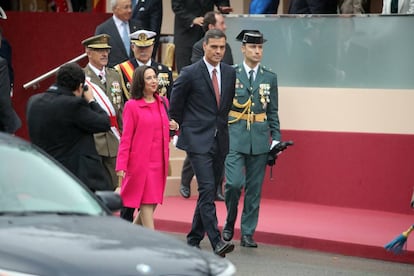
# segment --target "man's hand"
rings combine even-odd
[[[205,17],[197,17],[193,19],[193,25],[198,25],[202,27],[203,26],[204,18]]]
[[[272,147],[268,154],[268,159],[267,163],[269,166],[273,166],[275,164],[278,154],[279,154],[283,151],[289,146],[293,145],[293,141],[282,141],[284,142],[277,143]]]
[[[221,6],[220,5],[219,10],[222,14],[229,14],[230,12],[234,12],[233,11],[232,7],[228,6]]]
[[[83,92],[83,96],[84,98],[88,103],[94,100],[93,91],[92,93],[91,89],[89,89],[84,91]]]

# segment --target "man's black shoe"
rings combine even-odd
[[[201,249],[199,244],[193,244],[187,243],[189,246],[194,247],[198,249]]]
[[[185,198],[189,198],[191,194],[190,186],[186,186],[182,184],[180,186],[180,192],[181,196]]]
[[[253,240],[252,236],[248,235],[243,235],[241,239],[241,241],[240,245],[244,247],[258,248],[256,247],[258,247],[257,243]]]
[[[230,242],[220,241],[216,246],[214,252],[216,254],[222,257],[225,257],[225,255],[233,251],[234,249],[234,244]]]
[[[222,235],[224,240],[224,241],[228,241],[232,240],[234,233],[234,226],[233,228],[228,226],[228,224],[226,223],[223,229]]]

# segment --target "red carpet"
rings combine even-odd
[[[309,249],[354,256],[414,264],[414,246],[409,237],[407,244],[407,251],[400,255],[395,255],[385,250],[383,246],[407,229],[410,225],[414,224],[414,214],[405,214],[359,209],[345,208],[287,201],[264,199],[261,204],[259,223],[254,238],[260,243],[289,246],[298,248]],[[163,205],[158,206],[155,215],[156,230],[183,233],[187,233],[190,228],[194,209],[197,198],[184,199],[180,197],[166,197]],[[224,202],[216,202],[218,220],[220,228],[222,228],[226,217],[226,210]],[[236,225],[235,242],[237,246],[240,236],[240,220],[241,208],[239,208],[239,216]]]

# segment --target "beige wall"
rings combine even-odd
[[[411,105],[414,101],[414,90],[366,89],[322,88],[288,87],[279,87],[279,114],[283,129],[295,130],[318,131],[350,132],[373,133],[402,134],[414,134],[414,126],[411,119],[414,118],[414,110]]]
[[[171,0],[163,0],[163,21],[162,26],[161,33],[165,35],[172,35],[173,33],[174,21],[174,14],[171,8]],[[247,13],[250,0],[230,0],[231,5],[233,8],[233,14],[240,14]]]

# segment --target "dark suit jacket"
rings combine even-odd
[[[17,129],[21,127],[21,121],[12,106],[10,95],[11,90],[9,76],[8,67],[6,59],[0,57],[0,130],[9,133],[16,133]]]
[[[203,37],[204,33],[201,26],[192,26],[194,18],[199,17],[204,17],[205,13],[214,9],[214,5],[218,6],[230,6],[229,0],[172,0],[172,9],[175,15],[174,26],[174,41],[176,45],[183,46],[188,46],[192,47],[192,45],[202,37]]]
[[[130,56],[128,56],[121,37],[116,26],[114,21],[112,17],[111,17],[101,24],[96,27],[95,35],[102,34],[106,34],[110,35],[109,45],[112,47],[109,55],[109,59],[108,66],[112,67],[129,59],[133,57],[133,50],[130,51]],[[130,34],[142,28],[137,21],[133,19],[129,20]]]
[[[336,14],[337,12],[337,0],[291,0],[289,7],[288,13],[291,14]]]
[[[155,57],[157,52],[160,34],[161,32],[161,27],[163,15],[163,0],[145,0],[143,1],[139,0],[135,7],[133,11],[132,18],[137,21],[140,27],[146,30],[150,30],[156,32],[157,34],[155,42],[153,54],[152,56]]]
[[[188,152],[201,153],[207,153],[211,148],[215,138],[217,136],[220,152],[224,155],[228,153],[229,146],[228,127],[228,115],[235,92],[235,84],[236,74],[234,68],[224,63],[220,63],[221,77],[221,95],[220,106],[218,109],[212,82],[207,67],[202,58],[201,60],[193,64],[183,68],[180,75],[174,83],[171,96],[170,113],[171,118],[178,122],[180,126],[180,133],[177,144],[177,147]]]
[[[203,42],[204,38],[202,38],[194,44],[192,50],[191,62],[194,63],[203,58],[204,54],[203,46]],[[227,64],[232,65],[234,64],[233,59],[232,52],[229,44],[227,42],[226,44],[226,48],[224,56],[222,61]]]
[[[28,102],[27,109],[27,118],[29,135],[32,142],[44,150],[62,164],[90,188],[94,190],[112,190],[112,185],[106,175],[100,158],[96,150],[93,135],[93,133],[104,132],[110,130],[110,121],[108,116],[98,103],[94,102],[88,104],[84,99],[74,96],[72,92],[65,88],[53,85],[44,93],[38,94],[31,97]]]
[[[2,38],[1,41],[0,53],[0,57],[2,57],[6,59],[8,64],[8,68],[9,74],[10,83],[13,84],[14,82],[14,71],[12,65],[12,49],[10,43],[4,38]]]

